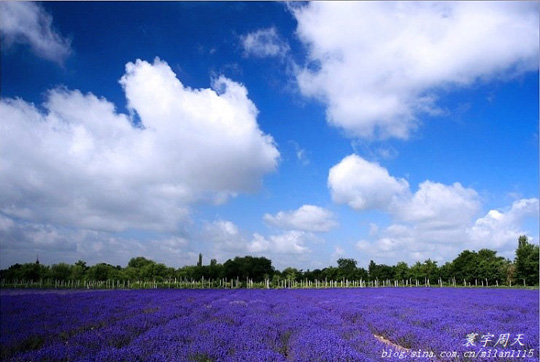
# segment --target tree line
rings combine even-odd
[[[249,283],[263,283],[267,286],[293,286],[297,283],[307,286],[317,282],[327,281],[324,286],[336,286],[336,281],[363,281],[369,285],[477,285],[493,286],[498,285],[526,285],[531,286],[539,284],[539,246],[529,242],[527,236],[520,236],[513,261],[497,255],[496,251],[485,249],[474,251],[464,250],[452,261],[439,266],[436,261],[428,259],[410,266],[404,262],[399,262],[395,265],[376,264],[372,259],[367,269],[357,266],[357,261],[351,258],[341,258],[337,260],[337,266],[331,266],[321,269],[305,270],[288,267],[281,271],[275,269],[270,258],[246,256],[227,260],[223,265],[212,259],[208,265],[203,265],[202,254],[200,254],[197,264],[176,269],[141,256],[132,258],[126,267],[116,266],[105,263],[100,263],[90,266],[85,262],[80,260],[73,264],[60,263],[49,266],[41,264],[37,261],[33,263],[15,264],[6,269],[0,270],[0,279],[3,286],[15,284],[23,281],[34,282],[46,280],[64,283],[68,281],[85,282],[94,282],[117,281],[119,286],[122,280],[125,287],[127,281],[162,283],[174,281],[209,281],[207,286],[221,286],[228,281],[237,281],[237,286],[249,286]]]

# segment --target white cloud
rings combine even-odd
[[[179,267],[185,265],[192,265],[196,259],[189,252],[190,248],[188,239],[177,236],[160,236],[147,240],[138,240],[113,233],[70,228],[30,222],[20,221],[12,224],[8,229],[0,229],[0,241],[2,252],[0,263],[0,268],[6,268],[15,263],[22,263],[33,262],[37,256],[41,262],[49,265],[60,261],[70,263],[82,260],[86,261],[88,265],[105,262],[115,265],[126,265],[131,258],[138,256],[144,256],[157,262],[164,263],[169,266]]]
[[[403,179],[397,179],[389,175],[388,171],[384,168],[377,164],[369,162],[358,156],[353,154],[346,157],[336,165],[330,169],[328,179],[328,185],[334,202],[348,205],[354,209],[359,210],[375,209],[384,210],[388,210],[398,199],[407,195],[409,186],[407,181]]]
[[[538,221],[539,209],[539,200],[535,198],[530,199],[521,199],[513,203],[510,209],[506,211],[490,210],[485,216],[478,219],[475,222],[467,231],[473,245],[483,246],[489,248],[515,248],[519,235],[527,234],[520,228],[525,219],[535,217]]]
[[[294,146],[297,159],[302,165],[306,166],[310,164],[310,160],[308,156],[307,151],[299,146],[295,141],[289,141],[289,143],[290,143]]]
[[[280,228],[285,230],[275,234],[265,235],[258,233],[253,233],[251,237],[246,232],[230,221],[224,220],[219,220],[206,224],[197,239],[201,242],[200,247],[205,248],[204,243],[208,246],[207,253],[216,257],[220,260],[224,260],[247,253],[265,256],[275,262],[274,266],[284,267],[294,265],[300,258],[307,263],[307,255],[312,252],[308,244],[321,243],[322,241],[314,233],[328,230],[336,225],[333,214],[325,209],[310,205],[304,205],[298,209],[288,212],[281,212],[273,216],[268,214],[264,216],[265,221]],[[289,223],[287,217],[293,218]]]
[[[285,212],[283,211],[278,212],[275,216],[268,214],[264,214],[264,220],[270,224],[283,229],[289,229],[305,231],[320,232],[326,232],[338,225],[332,212],[326,209],[312,205],[302,205],[299,209]]]
[[[224,220],[219,220],[206,224],[203,229],[201,235],[201,241],[209,241],[212,245],[212,251],[216,253],[236,253],[245,251],[247,243],[246,239],[237,226],[233,222]]]
[[[179,254],[183,252],[183,251],[189,243],[187,239],[180,237],[176,236],[172,236],[167,238],[154,240],[150,242],[151,247],[155,250],[160,250],[164,254],[169,254],[167,255],[175,254]]]
[[[418,116],[422,114],[436,114],[440,112],[436,98],[441,91],[470,85],[480,80],[512,76],[538,68],[539,47],[538,26],[538,4],[530,2],[311,2],[304,6],[290,9],[298,21],[297,36],[308,48],[308,63],[297,71],[297,81],[302,94],[320,99],[326,104],[328,122],[345,130],[350,136],[370,138],[406,138],[418,125]]]
[[[314,237],[312,235],[303,231],[292,230],[276,235],[272,235],[267,238],[257,233],[253,235],[253,240],[248,245],[248,251],[260,253],[261,252],[268,252],[274,254],[305,254],[311,251],[304,243]]]
[[[313,260],[313,251],[309,245],[310,244],[321,242],[314,234],[307,232],[296,230],[290,230],[277,234],[264,236],[258,233],[253,234],[251,241],[247,245],[247,251],[256,255],[260,255],[269,258],[275,268],[282,270],[287,267],[298,265],[301,263],[305,265],[317,265],[317,267],[322,267],[319,260]]]
[[[0,214],[0,232],[3,231],[8,231],[15,226],[15,225],[14,221]]]
[[[52,17],[38,4],[31,2],[9,1],[2,1],[0,4],[0,32],[2,36],[2,45],[7,47],[11,46],[15,43],[29,44],[32,50],[39,56],[49,60],[61,63],[71,52],[70,44],[70,40],[61,36],[52,26]]]
[[[263,236],[257,233],[253,235],[253,240],[249,243],[248,247],[248,251],[256,253],[264,252],[269,250],[272,243]]]
[[[469,220],[478,212],[480,205],[477,192],[472,189],[463,187],[459,182],[449,185],[428,181],[421,183],[417,191],[412,193],[406,180],[393,177],[389,174],[387,169],[374,162],[370,162],[354,154],[346,157],[330,169],[328,179],[328,185],[334,202],[347,204],[352,208],[359,211],[366,210],[379,210],[387,212],[401,222],[408,222],[419,223],[432,229],[449,228]]]
[[[306,153],[305,149],[300,148],[296,150],[296,155],[298,160],[304,165],[308,165],[310,162],[310,161]]]
[[[410,190],[407,182],[393,177],[380,165],[366,161],[358,156],[353,155],[345,158],[331,169],[328,183],[335,202],[348,204],[352,208],[359,211],[378,210],[384,211],[391,219],[390,226],[382,227],[373,223],[369,225],[368,238],[357,241],[356,248],[362,252],[363,258],[369,258],[391,264],[401,260],[414,261],[430,258],[441,262],[448,261],[457,256],[459,252],[466,249],[475,250],[486,248],[498,250],[503,256],[512,258],[518,236],[531,233],[521,226],[529,218],[538,218],[539,209],[538,198],[517,200],[507,211],[492,210],[482,217],[477,217],[482,207],[479,195],[474,189],[465,187],[458,183],[447,185],[430,181],[422,182],[415,193]]]
[[[375,259],[379,263],[395,264],[396,262],[405,260],[411,263],[428,259],[439,261],[440,265],[455,258],[463,250],[478,250],[485,248],[497,251],[499,255],[510,259],[514,258],[518,239],[520,235],[527,235],[533,240],[537,235],[537,230],[528,230],[523,227],[525,221],[529,219],[539,220],[539,202],[537,198],[516,200],[512,206],[505,211],[491,210],[483,217],[460,218],[449,228],[439,228],[427,219],[418,219],[413,222],[406,223],[398,219],[391,225],[373,234],[370,234],[371,240],[362,240],[356,243],[356,248],[367,258]],[[449,212],[453,215],[457,214],[459,207]]]
[[[271,137],[262,133],[256,122],[257,109],[247,96],[245,87],[224,77],[214,80],[213,89],[192,89],[183,85],[165,62],[156,59],[153,64],[140,60],[126,65],[126,74],[121,80],[131,110],[140,116],[143,128],[134,127],[127,115],[117,113],[113,104],[93,95],[62,89],[50,90],[43,111],[19,99],[1,99],[0,104],[2,142],[0,146],[0,171],[3,176],[0,211],[6,215],[32,221],[96,230],[123,230],[131,228],[161,230],[175,230],[179,222],[187,220],[190,206],[195,202],[207,201],[221,202],[240,192],[252,192],[260,186],[262,177],[276,168],[279,154]]]
[[[247,56],[253,56],[261,58],[264,57],[283,57],[289,50],[289,45],[280,38],[275,27],[265,29],[261,29],[241,37],[242,45],[244,49],[244,54]]]
[[[399,220],[407,222],[414,222],[433,229],[448,229],[469,222],[480,209],[480,204],[477,192],[469,188],[464,188],[459,182],[452,185],[446,185],[429,181],[425,181],[419,185],[419,188],[410,199],[404,200],[396,206],[395,212]]]
[[[332,261],[335,261],[345,256],[346,254],[345,250],[340,246],[336,246],[333,253],[332,252],[331,257]]]

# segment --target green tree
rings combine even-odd
[[[80,260],[79,260],[72,266],[71,271],[71,279],[77,280],[81,281],[85,279],[87,271],[89,268],[84,261]]]
[[[425,279],[429,280],[431,284],[432,283],[437,281],[440,275],[439,274],[439,269],[437,265],[437,262],[430,259],[426,259],[423,264],[421,268],[424,279]]]
[[[304,273],[304,277],[311,281],[320,280],[324,279],[324,277],[322,275],[322,270],[320,269],[315,269],[311,271],[309,269],[305,272]]]
[[[284,279],[292,281],[296,281],[299,275],[300,274],[298,269],[292,267],[288,267],[284,269],[281,274]]]
[[[271,260],[264,257],[258,257],[247,256],[243,257],[235,257],[233,260],[229,259],[223,264],[225,276],[229,279],[239,278],[243,281],[247,278],[251,279],[255,282],[262,282],[266,277],[271,278],[274,273]]]
[[[375,280],[383,281],[388,280],[395,280],[394,273],[394,268],[390,266],[383,264],[376,264],[372,259],[368,267],[369,275],[370,280],[374,281]]]
[[[23,280],[36,282],[42,279],[47,278],[50,268],[37,262],[35,263],[26,263],[21,266],[21,276]]]
[[[506,285],[511,285],[516,283],[516,267],[514,263],[507,259],[502,266],[502,273],[504,274],[505,278],[504,280]]]
[[[177,278],[181,279],[192,280],[200,280],[202,277],[201,268],[194,266],[185,266],[183,267],[178,269],[176,273]]]
[[[197,265],[199,267],[203,266],[202,265],[202,253],[199,253]]]
[[[335,267],[331,266],[330,267],[324,268],[321,272],[321,280],[325,279],[330,281],[331,280],[335,280],[339,279],[339,269]]]
[[[502,282],[506,279],[503,267],[505,262],[504,258],[496,255],[496,251],[488,249],[482,249],[478,251],[477,256],[478,265],[477,266],[477,274],[478,278],[482,280],[486,280],[490,284],[494,284],[499,281]]]
[[[144,257],[140,256],[139,257],[135,257],[131,259],[130,260],[128,263],[128,267],[136,268],[137,269],[141,269],[145,266],[149,264],[155,263],[155,262]]]
[[[65,263],[60,263],[58,264],[53,264],[50,269],[50,277],[55,280],[62,280],[64,281],[69,280],[72,274],[72,266]]]
[[[114,279],[114,272],[115,268],[111,265],[106,263],[100,263],[90,267],[88,271],[88,277],[90,280],[99,281],[105,281],[110,279]]]
[[[394,268],[394,271],[395,279],[400,281],[408,278],[409,270],[407,263],[403,262],[398,262]]]
[[[127,268],[124,271],[124,275],[128,278],[132,280],[142,280],[149,281],[153,280],[154,272],[154,267],[156,263],[154,261],[141,256],[135,257],[129,260]]]
[[[516,250],[515,264],[516,268],[516,279],[520,282],[524,282],[528,285],[539,285],[539,246],[529,243],[527,236],[523,235],[518,238],[518,247]]]
[[[216,259],[211,259],[210,265],[205,267],[205,278],[208,279],[216,280],[224,277],[224,269],[222,264],[218,264]]]
[[[140,273],[142,280],[149,281],[164,281],[168,276],[168,269],[164,264],[160,263],[150,262],[152,263],[148,263],[141,268]]]
[[[453,260],[451,269],[451,273],[453,277],[455,277],[457,283],[462,283],[464,280],[469,283],[473,282],[479,278],[477,269],[478,263],[478,257],[477,253],[473,251],[465,250],[459,254],[457,258]]]
[[[439,273],[440,277],[443,281],[444,282],[451,282],[454,277],[452,274],[451,266],[452,266],[451,262],[446,262],[446,263],[439,267]]]
[[[357,268],[357,261],[351,258],[341,258],[337,260],[338,266],[338,277],[339,279],[343,279],[354,280],[356,276]]]
[[[12,265],[7,269],[5,269],[1,271],[1,279],[7,281],[12,282],[16,281],[21,280],[23,279],[22,274],[22,265],[18,263]]]
[[[410,267],[408,273],[408,277],[413,281],[417,281],[415,280],[422,281],[424,277],[423,273],[422,264],[419,260],[415,264]]]
[[[371,281],[374,281],[376,279],[378,279],[378,268],[376,263],[372,260],[371,259],[368,268],[369,277]]]

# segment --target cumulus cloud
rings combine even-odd
[[[289,45],[280,38],[275,27],[264,29],[260,29],[241,37],[241,42],[246,56],[252,56],[261,58],[266,57],[284,57],[289,50]]]
[[[346,253],[344,249],[340,246],[336,246],[333,253],[332,252],[331,257],[332,261],[337,260],[341,258],[346,256]]]
[[[442,112],[437,103],[439,93],[455,87],[469,86],[480,80],[512,76],[538,68],[539,45],[538,30],[538,4],[526,2],[311,2],[304,6],[290,7],[298,22],[297,35],[308,48],[308,64],[298,69],[296,76],[300,90],[304,95],[317,98],[326,105],[328,123],[344,129],[351,137],[376,138],[406,138],[419,125],[418,117],[423,114],[436,114]]]
[[[260,252],[268,252],[278,254],[304,254],[310,252],[310,250],[305,244],[305,242],[313,238],[312,234],[297,230],[292,230],[275,235],[272,235],[267,238],[257,233],[253,235],[253,240],[248,245],[248,251],[257,253]]]
[[[453,259],[464,249],[473,249],[466,239],[461,238],[464,235],[463,228],[450,234],[447,233],[438,235],[447,242],[435,242],[430,233],[410,225],[393,224],[388,227],[383,229],[375,238],[368,240],[364,239],[357,242],[355,247],[368,259],[376,260],[377,263],[385,263],[391,265],[403,260],[411,264],[417,261],[423,261],[429,258],[442,264]]]
[[[37,256],[42,263],[47,264],[62,262],[73,263],[79,260],[84,260],[90,265],[105,262],[115,265],[126,265],[130,259],[136,256],[145,256],[155,261],[177,267],[192,264],[196,258],[196,254],[190,252],[189,240],[179,236],[159,236],[143,241],[108,232],[78,229],[19,220],[15,222],[10,222],[8,227],[0,227],[0,244],[2,251],[2,255],[0,259],[0,268],[6,268],[15,263],[22,263],[33,262]],[[6,219],[5,217],[0,217],[0,223]]]
[[[536,230],[527,230],[523,224],[529,219],[538,220],[539,212],[539,202],[537,198],[516,200],[506,211],[492,209],[485,216],[465,218],[455,222],[452,228],[438,228],[423,219],[408,223],[396,219],[394,224],[382,229],[375,234],[371,235],[372,239],[357,241],[356,248],[361,252],[379,260],[390,264],[407,259],[413,261],[425,261],[428,257],[441,263],[454,259],[462,250],[478,250],[485,248],[498,251],[500,255],[510,259],[514,258],[518,239],[520,235],[527,235],[534,240],[535,235],[530,234]]]
[[[238,253],[244,251],[248,243],[246,238],[237,225],[230,221],[224,220],[218,220],[207,224],[203,228],[201,235],[201,239],[204,241],[209,241],[212,245],[212,251],[217,254],[230,253]]]
[[[200,234],[199,239],[204,243],[208,243],[210,253],[222,259],[231,258],[245,252],[261,255],[268,257],[281,267],[286,267],[298,262],[298,258],[307,261],[307,257],[311,252],[310,244],[324,242],[315,233],[328,231],[338,225],[334,214],[328,210],[317,206],[309,205],[304,205],[295,210],[279,212],[275,215],[265,214],[263,218],[266,223],[281,229],[277,232],[264,235],[255,231],[250,237],[246,230],[242,230],[233,222],[225,220],[219,220],[206,224]]]
[[[359,211],[378,210],[385,212],[391,219],[391,225],[384,227],[371,223],[369,227],[369,238],[358,241],[355,247],[364,254],[383,262],[393,263],[406,259],[415,261],[430,258],[440,261],[448,261],[464,249],[477,250],[484,248],[497,249],[504,256],[512,258],[517,238],[521,235],[531,233],[523,228],[523,222],[529,218],[538,218],[539,210],[539,202],[537,198],[517,200],[507,211],[491,210],[483,217],[479,217],[482,204],[479,196],[475,189],[465,187],[459,183],[448,185],[427,180],[421,183],[415,192],[411,191],[407,182],[391,176],[386,169],[379,165],[365,160],[355,155],[345,158],[331,169],[328,182],[334,202],[347,204],[352,208]]]
[[[2,1],[0,4],[0,31],[2,38],[2,47],[9,47],[16,43],[27,44],[30,46],[34,53],[43,58],[60,63],[71,53],[70,40],[59,34],[52,26],[52,17],[38,4],[31,2],[7,1]]]
[[[308,154],[309,153],[296,142],[291,140],[287,143],[291,144],[294,148],[295,154],[296,154],[296,158],[301,164],[305,166],[309,165],[311,161],[310,160]]]
[[[233,222],[226,220],[216,220],[205,225],[197,238],[208,246],[208,253],[215,256],[221,260],[238,256],[246,252],[265,256],[283,266],[288,262],[294,262],[294,257],[302,257],[312,252],[308,244],[321,242],[314,233],[302,230],[285,230],[275,234],[265,235],[258,233],[254,233],[250,236],[247,231],[240,228]]]
[[[403,179],[398,179],[390,176],[387,170],[376,163],[372,163],[354,154],[344,158],[344,159],[330,169],[328,179],[328,185],[334,202],[341,204],[346,204],[356,210],[362,210],[373,209],[386,210],[400,198],[406,196],[408,192],[409,185],[407,181]]]
[[[257,124],[257,109],[248,97],[244,86],[224,77],[215,78],[212,89],[192,89],[183,85],[165,62],[157,59],[152,63],[140,60],[126,65],[126,72],[121,81],[131,111],[139,115],[143,127],[134,127],[128,115],[118,113],[111,101],[75,90],[57,89],[49,91],[42,110],[20,99],[1,99],[0,104],[2,142],[0,146],[3,196],[0,202],[0,210],[4,215],[39,222],[96,230],[118,231],[133,228],[164,231],[176,229],[178,222],[188,218],[190,205],[196,202],[222,202],[240,192],[253,192],[259,187],[263,176],[276,168],[279,155],[272,138],[261,131]]]
[[[388,170],[376,163],[368,161],[357,155],[353,154],[346,157],[330,169],[328,179],[328,185],[334,202],[346,204],[357,211],[368,210],[379,210],[387,212],[400,221],[420,223],[431,228],[450,228],[455,225],[471,219],[478,211],[480,207],[479,197],[475,190],[463,187],[460,183],[447,185],[427,180],[420,184],[418,190],[414,193],[410,190],[409,183],[404,179],[399,179],[389,174]]]
[[[484,216],[476,220],[474,224],[466,230],[472,242],[476,245],[481,245],[490,248],[515,247],[519,236],[525,234],[521,229],[521,225],[525,219],[535,217],[538,219],[539,211],[539,200],[535,198],[521,199],[514,202],[509,210],[503,211],[492,209]]]
[[[419,189],[414,194],[411,198],[404,201],[397,205],[395,212],[399,220],[409,222],[415,222],[434,229],[447,229],[468,222],[480,210],[480,204],[477,192],[473,189],[463,187],[460,183],[455,183],[451,185],[446,185],[430,181],[425,181],[419,185]]]
[[[282,229],[289,229],[316,232],[326,232],[338,225],[332,212],[326,209],[312,205],[302,205],[298,210],[284,211],[280,211],[275,215],[265,214],[264,219],[267,223]]]

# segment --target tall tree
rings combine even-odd
[[[451,269],[451,273],[458,283],[460,283],[464,280],[469,283],[473,283],[478,277],[477,273],[478,257],[477,253],[473,251],[465,250],[459,254],[457,258],[453,260]]]
[[[81,280],[81,281],[85,279],[87,271],[89,268],[84,261],[80,260],[78,260],[73,266],[71,270],[71,278],[75,280]]]
[[[496,251],[488,249],[480,249],[477,254],[478,263],[477,268],[477,274],[479,279],[483,280],[487,280],[489,284],[494,284],[499,281],[503,282],[506,278],[504,271],[504,258],[496,255]]]
[[[409,270],[407,263],[403,262],[398,262],[396,266],[394,266],[394,274],[396,279],[400,281],[406,279],[407,279],[408,274]]]
[[[72,266],[65,263],[59,263],[51,266],[50,271],[50,275],[52,279],[59,280],[68,280],[72,274]]]
[[[518,238],[518,247],[516,250],[515,267],[516,265],[516,277],[520,282],[522,281],[529,285],[539,285],[539,246],[529,243],[527,236],[523,235]]]
[[[138,257],[135,257],[131,259],[130,260],[128,263],[128,267],[132,267],[138,269],[140,269],[149,264],[151,264],[155,262],[153,261],[141,256]]]
[[[357,261],[351,258],[341,258],[337,260],[338,266],[338,275],[340,279],[343,279],[354,280],[356,276],[357,266]]]
[[[203,266],[202,265],[202,253],[199,253],[197,265],[199,267]]]
[[[248,278],[256,282],[260,282],[267,278],[271,278],[274,273],[271,260],[264,257],[258,257],[247,256],[243,257],[235,257],[233,260],[229,259],[223,264],[225,276],[230,279],[239,277],[242,281]]]

